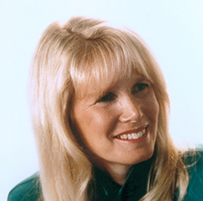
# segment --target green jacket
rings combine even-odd
[[[151,163],[151,158],[150,160],[134,165],[131,170],[123,186],[120,186],[109,177],[97,169],[95,169],[94,174],[96,181],[96,191],[97,197],[93,198],[94,201],[136,201],[140,199],[146,192],[146,188],[147,176]],[[184,162],[188,165],[188,169],[190,177],[190,180],[186,197],[185,195],[184,201],[203,201],[203,151],[199,150],[197,153],[197,157],[189,156],[184,159]],[[19,184],[11,190],[8,197],[8,201],[37,201],[40,196],[40,186],[39,177],[38,173],[36,173],[30,177]],[[176,201],[178,196],[173,200]]]

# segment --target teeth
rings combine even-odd
[[[141,131],[136,133],[124,134],[116,137],[118,138],[128,140],[134,139],[138,139],[138,138],[142,137],[145,132],[145,129],[144,129]]]
[[[140,137],[142,136],[142,132],[138,132],[137,134],[139,138]]]
[[[128,136],[128,139],[132,139],[132,135],[130,134],[126,135]]]
[[[132,133],[132,137],[133,139],[137,139],[138,137],[139,136],[135,133]]]

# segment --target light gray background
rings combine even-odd
[[[203,101],[203,6],[203,0],[118,0],[44,0],[9,0],[0,2],[0,51],[1,55],[0,64],[0,165],[0,200],[6,200],[7,193],[14,185],[38,170],[38,165],[36,151],[30,122],[26,96],[26,86],[28,70],[33,53],[40,36],[44,29],[52,22],[57,20],[64,22],[72,16],[81,15],[104,19],[130,28],[139,33],[146,41],[154,53],[164,73],[168,85],[168,89],[171,101],[171,111],[170,130],[173,138],[176,144],[195,143],[203,143],[203,135],[202,128],[203,122],[202,117],[203,109],[202,105]]]

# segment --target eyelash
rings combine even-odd
[[[110,92],[108,93],[100,99],[99,98],[98,102],[109,102],[114,100],[115,99],[115,95],[112,93]]]
[[[149,85],[145,83],[138,83],[134,85],[133,88],[132,93],[135,94],[139,93],[140,92],[145,90]]]

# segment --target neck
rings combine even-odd
[[[131,165],[122,164],[114,163],[107,163],[103,161],[99,160],[98,159],[97,157],[93,156],[92,155],[90,159],[94,165],[99,169],[106,173],[117,183],[122,186],[124,184],[130,169],[133,166]]]
[[[131,165],[120,165],[116,164],[116,165],[113,164],[107,167],[105,167],[105,172],[107,172],[115,182],[122,186],[124,183],[126,179],[128,174],[131,167]]]

